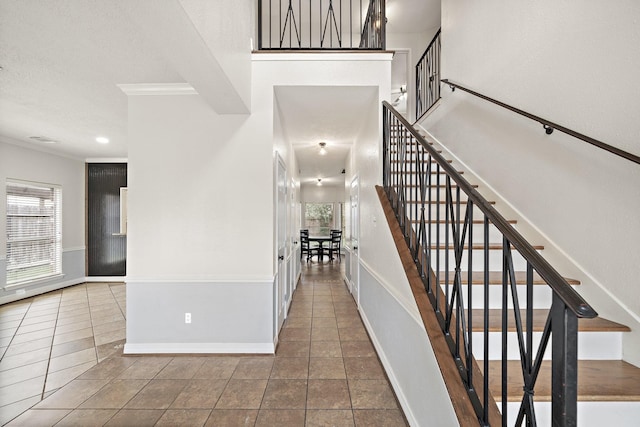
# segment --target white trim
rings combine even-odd
[[[125,158],[87,158],[85,159],[85,163],[128,163],[128,158],[124,157]]]
[[[263,283],[273,285],[276,275],[272,276],[252,277],[232,277],[188,278],[181,277],[171,278],[164,277],[160,278],[150,278],[146,277],[142,278],[137,278],[129,276],[125,276],[119,277],[119,281],[123,281],[129,284],[133,284],[138,283],[142,284],[147,283],[180,283],[187,284],[191,283],[195,284],[200,283]]]
[[[323,52],[317,53],[276,53],[271,52],[267,53],[252,53],[252,61],[391,61],[394,53],[390,52],[370,53],[372,52],[350,53],[327,53]]]
[[[55,274],[43,277],[40,277],[22,282],[5,285],[3,288],[5,290],[11,290],[15,288],[23,288],[36,285],[39,283],[47,282],[56,279],[62,278],[66,275],[63,273]]]
[[[78,251],[85,251],[86,249],[87,248],[83,246],[81,247],[77,247],[63,248],[62,251],[64,253]]]
[[[117,85],[127,96],[144,96],[167,95],[197,95],[198,93],[189,83],[167,83],[151,84],[145,83],[147,84],[121,84]]]
[[[22,289],[26,292],[22,293],[18,293],[1,297],[0,298],[0,305],[39,295],[48,292],[57,290],[71,286],[81,284],[85,282],[85,277],[75,279],[64,282],[60,282],[32,289]]]
[[[197,354],[201,353],[214,354],[220,354],[224,353],[231,354],[273,354],[275,351],[274,343],[140,343],[136,344],[132,343],[126,343],[124,347],[124,354]]]
[[[376,350],[387,375],[392,385],[397,398],[402,408],[408,423],[411,426],[418,426],[419,424],[414,415],[401,387],[395,374],[392,366],[387,357],[383,347],[378,340],[370,323],[364,311],[359,308],[358,310],[367,331]]]
[[[405,311],[422,329],[426,331],[424,324],[418,310],[417,311],[417,306],[409,307],[402,297],[396,292],[394,287],[392,286],[376,273],[374,271],[367,263],[360,259],[360,265],[367,270],[368,273],[379,283],[382,288],[386,290],[389,295],[393,297],[396,301]],[[362,281],[360,277],[360,281],[362,285]]]
[[[104,282],[113,282],[124,283],[125,276],[88,276],[86,277],[85,278],[85,282],[89,283]]]

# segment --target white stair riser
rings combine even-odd
[[[447,224],[444,223],[440,224],[435,224],[426,227],[425,232],[428,239],[429,237],[429,231],[431,231],[431,238],[434,243],[439,238],[441,244],[444,244],[447,233],[449,237],[449,242],[453,242],[453,238],[452,223]],[[484,241],[484,224],[473,224],[466,230],[465,242],[468,242],[470,231],[472,234],[472,241],[476,244],[482,244]],[[489,243],[502,242],[502,234],[495,226],[489,225]],[[413,227],[416,233],[420,233],[421,228],[419,223],[413,223]],[[419,221],[421,213],[419,211],[417,218],[414,213],[416,212],[412,211],[407,213],[410,218],[416,217]],[[460,238],[464,227],[464,224],[458,223],[459,228]],[[428,225],[428,213],[425,212],[425,225]],[[436,222],[435,212],[432,216],[432,221]],[[444,215],[440,217],[441,222],[445,220]]]
[[[578,358],[586,360],[616,360],[622,358],[622,332],[594,332],[580,331],[578,339]],[[501,332],[489,332],[489,360],[501,360],[502,356],[502,336]],[[507,334],[508,342],[507,356],[509,360],[519,360],[520,358],[517,335],[514,331]],[[477,360],[484,360],[484,345],[482,332],[475,332],[472,334],[473,346],[473,352]],[[533,348],[537,351],[542,336],[542,332],[533,332]],[[550,341],[544,356],[544,360],[551,360],[551,343]]]
[[[552,291],[550,287],[545,285],[533,285],[533,309],[547,309],[551,306],[552,300]],[[489,309],[498,309],[502,308],[502,285],[495,284],[489,286]],[[472,308],[484,308],[484,285],[472,285]],[[523,284],[516,287],[518,297],[518,301],[521,309],[526,308],[527,297],[526,292],[526,288]],[[468,286],[463,284],[461,288],[464,296],[465,305],[467,305]],[[513,309],[513,299],[510,290],[508,296],[508,308]]]
[[[449,250],[448,264],[445,263],[445,256],[447,251],[443,250],[431,250],[432,263],[431,261],[432,268],[436,271],[454,271],[456,263],[453,250]],[[489,271],[501,271],[503,265],[502,250],[489,250]],[[474,248],[472,258],[472,267],[473,271],[484,271],[484,257],[483,250]],[[512,251],[513,264],[515,271],[526,271],[526,262],[520,254]],[[461,270],[469,270],[468,255],[468,251],[464,250],[461,259]],[[440,266],[436,266],[437,251],[439,255]]]

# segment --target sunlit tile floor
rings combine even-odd
[[[11,426],[151,426],[155,425],[182,426],[406,426],[406,422],[349,293],[341,278],[339,263],[311,263],[303,266],[303,276],[295,292],[288,317],[280,334],[280,342],[275,355],[157,356],[121,356],[124,333],[124,285],[86,284],[0,307],[3,358],[0,364],[0,405],[1,421]],[[42,323],[42,328],[21,328]]]
[[[122,348],[125,336],[125,288],[124,284],[90,283],[75,286],[31,298],[0,306],[0,425],[5,423],[42,400],[98,363]]]

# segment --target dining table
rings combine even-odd
[[[332,238],[330,235],[326,235],[328,236],[309,236],[308,239],[310,243],[313,242],[317,242],[318,244],[318,261],[322,260],[325,252],[324,243],[327,242],[331,242]]]

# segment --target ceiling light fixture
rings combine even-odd
[[[319,153],[321,155],[326,155],[327,153],[326,146],[326,142],[320,142],[319,145],[320,146]]]
[[[317,179],[318,183],[317,181],[317,186],[322,186],[322,179],[320,178]]]
[[[101,144],[105,144],[109,143],[109,139],[105,137],[101,136],[97,136],[95,140],[99,143]]]

